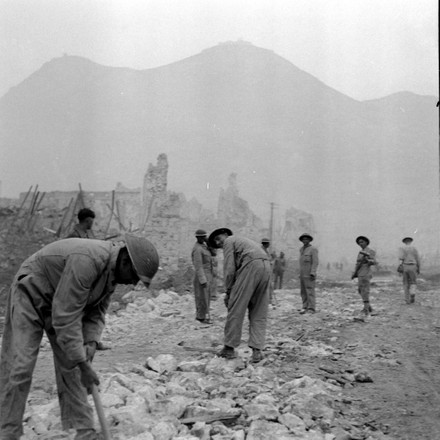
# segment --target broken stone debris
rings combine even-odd
[[[142,440],[201,439],[232,440],[286,439],[339,440],[360,437],[360,428],[345,422],[339,424],[340,406],[343,402],[341,383],[337,381],[323,380],[305,375],[298,377],[292,376],[292,380],[278,377],[273,368],[280,353],[295,351],[314,358],[327,357],[332,354],[332,348],[321,342],[303,339],[284,337],[278,340],[269,337],[268,356],[272,360],[255,365],[249,364],[250,349],[239,347],[237,359],[230,360],[214,357],[212,353],[192,352],[191,358],[179,361],[173,354],[161,354],[145,359],[143,365],[125,365],[118,367],[119,373],[105,373],[101,375],[100,393],[113,440]],[[193,298],[189,296],[180,296],[170,291],[161,291],[155,299],[144,291],[143,296],[131,292],[123,298],[133,306],[109,315],[104,337],[117,343],[135,333],[140,322],[146,318],[165,319],[160,312],[193,306]],[[58,404],[53,389],[49,394],[37,389],[30,397],[26,415],[24,440],[43,438],[73,439],[74,432],[65,433],[61,429]],[[322,371],[354,382],[370,377],[365,371]],[[96,418],[94,426],[99,427],[99,422]]]

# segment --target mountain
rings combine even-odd
[[[330,256],[356,252],[355,235],[369,235],[379,252],[394,254],[402,236],[416,234],[429,252],[438,251],[438,113],[435,97],[402,92],[379,99],[360,102],[338,92],[271,51],[242,43],[219,45],[172,64],[142,71],[102,66],[80,57],[66,56],[51,60],[0,99],[0,175],[5,193],[17,193],[36,183],[44,190],[77,188],[79,181],[85,190],[112,190],[118,180],[131,187],[139,186],[148,165],[161,153],[167,153],[170,162],[169,187],[195,197],[210,207],[216,207],[220,187],[224,187],[231,172],[236,172],[241,194],[258,214],[268,217],[271,201],[276,203],[276,215],[281,216],[285,208],[292,206],[313,213],[317,227],[317,244]]]

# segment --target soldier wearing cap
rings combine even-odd
[[[361,312],[361,318],[367,316],[372,312],[372,308],[370,304],[370,283],[372,276],[370,267],[377,264],[376,257],[376,252],[368,247],[370,240],[364,236],[359,236],[356,238],[356,242],[361,248],[361,249],[357,257],[355,269],[351,278],[358,278],[358,290],[363,302],[363,309]]]
[[[415,302],[415,298],[417,286],[417,275],[420,274],[420,258],[417,249],[412,245],[413,239],[410,237],[406,237],[401,241],[406,245],[399,249],[399,255],[398,255],[401,271],[403,278],[403,283],[404,295],[406,304],[411,304]]]
[[[159,260],[156,249],[146,238],[125,234],[126,243],[114,243],[100,240],[73,238],[57,241],[47,245],[24,261],[16,274],[8,294],[0,363],[0,439],[15,440],[22,436],[22,420],[40,344],[45,331],[53,351],[56,377],[63,429],[76,429],[76,440],[93,440],[98,438],[94,428],[93,412],[86,395],[99,380],[91,364],[104,327],[106,311],[116,284],[136,284],[141,280],[148,287],[158,268]]]
[[[225,228],[220,228],[211,233],[208,240],[209,245],[214,248],[222,248],[224,255],[224,282],[226,290],[225,303],[228,309],[227,317],[224,332],[224,347],[217,355],[228,359],[236,357],[235,348],[240,345],[244,319],[247,311],[249,320],[249,339],[248,344],[253,350],[251,362],[260,362],[263,358],[262,351],[265,345],[266,330],[269,301],[268,286],[270,278],[270,265],[269,258],[259,245],[253,241],[246,238],[233,236],[232,230]]]
[[[300,284],[302,303],[302,308],[300,312],[301,314],[308,313],[315,313],[316,309],[315,281],[317,268],[319,263],[318,252],[317,248],[309,244],[313,241],[313,237],[309,234],[305,233],[300,236],[299,239],[304,245],[300,248]]]
[[[201,322],[207,324],[212,324],[210,317],[210,290],[212,287],[214,266],[213,265],[213,257],[207,245],[207,234],[205,230],[199,229],[195,232],[196,242],[192,250],[192,261],[194,266],[195,272],[193,284],[194,288],[196,311],[196,319]]]

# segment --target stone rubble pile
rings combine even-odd
[[[100,374],[100,394],[113,440],[255,440],[270,439],[337,440],[390,439],[377,432],[365,437],[364,431],[343,419],[342,410],[344,404],[343,385],[350,382],[368,381],[367,375],[361,377],[357,371],[345,372],[343,376],[330,375],[324,380],[297,373],[290,367],[286,353],[298,353],[318,360],[334,353],[334,348],[319,341],[303,341],[281,335],[269,338],[265,359],[258,364],[250,364],[250,348],[240,346],[237,359],[230,360],[214,357],[215,349],[194,351],[187,354],[186,359],[180,359],[174,354],[161,354],[138,360],[139,364],[117,364],[114,369],[118,372]],[[139,337],[139,326],[147,321],[163,320],[176,323],[172,319],[193,312],[194,304],[192,296],[181,296],[171,291],[161,291],[156,297],[143,291],[133,290],[121,298],[126,307],[114,303],[110,306],[116,313],[108,314],[104,340],[116,345],[135,337]],[[53,387],[45,391],[38,389],[30,394],[25,420],[24,440],[41,439],[74,439],[74,432],[62,432],[56,391]],[[195,328],[193,323],[182,325],[181,332],[188,332]],[[213,346],[222,343],[218,336],[209,336]],[[46,340],[42,346],[42,351],[51,350]],[[278,369],[284,361],[284,374],[280,376]],[[277,313],[288,313],[288,306],[283,308]],[[96,417],[95,426],[99,431],[99,422]]]

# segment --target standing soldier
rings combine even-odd
[[[278,289],[282,289],[283,280],[283,276],[285,269],[286,265],[286,261],[283,252],[280,252],[280,256],[276,258],[274,262],[273,273],[274,279],[273,288],[276,289],[278,284]]]
[[[300,312],[301,314],[308,313],[315,313],[316,309],[316,300],[315,291],[316,273],[319,262],[317,248],[310,244],[313,238],[310,234],[303,234],[298,238],[303,244],[300,250],[300,283],[302,303],[302,308]]]
[[[98,440],[98,435],[94,429],[93,411],[87,399],[87,394],[95,384],[99,384],[99,379],[91,365],[105,322],[105,314],[116,284],[137,284],[140,280],[148,287],[158,268],[159,260],[156,249],[146,238],[125,234],[126,244],[95,240],[85,240],[76,238],[57,241],[47,245],[31,256],[21,265],[14,279],[8,294],[0,363],[0,440],[18,440],[23,433],[22,422],[28,395],[42,337],[46,333],[53,351],[56,381],[63,429],[77,429],[75,440]]]
[[[195,236],[197,241],[192,250],[192,261],[195,269],[194,282],[193,281],[194,288],[196,311],[196,319],[202,323],[207,324],[212,324],[210,317],[210,296],[213,278],[213,257],[206,243],[207,239],[207,232],[201,229],[197,229]]]
[[[417,275],[420,274],[420,258],[417,249],[412,245],[413,239],[410,237],[405,237],[402,241],[406,246],[399,248],[399,260],[400,264],[399,267],[403,277],[403,285],[406,304],[411,304],[415,302],[415,297],[417,285]]]
[[[357,257],[355,269],[351,279],[358,278],[358,291],[362,299],[364,307],[361,313],[360,320],[367,316],[373,311],[371,306],[369,297],[370,295],[370,281],[372,277],[371,270],[371,266],[377,264],[376,259],[376,252],[368,247],[370,242],[368,238],[364,236],[360,236],[356,238],[356,243],[362,248]]]
[[[234,236],[229,228],[220,228],[211,233],[208,241],[210,246],[216,248],[223,248],[224,258],[224,279],[226,291],[225,304],[228,310],[224,332],[224,347],[217,355],[229,359],[236,357],[235,348],[240,345],[244,318],[247,310],[249,321],[249,347],[253,350],[251,362],[260,362],[263,358],[262,351],[265,345],[268,308],[269,303],[268,286],[270,278],[270,265],[269,258],[258,244],[249,239]]]
[[[88,208],[84,208],[79,211],[77,217],[79,222],[75,226],[71,232],[66,238],[95,238],[91,229],[93,225],[95,217],[95,212]]]

